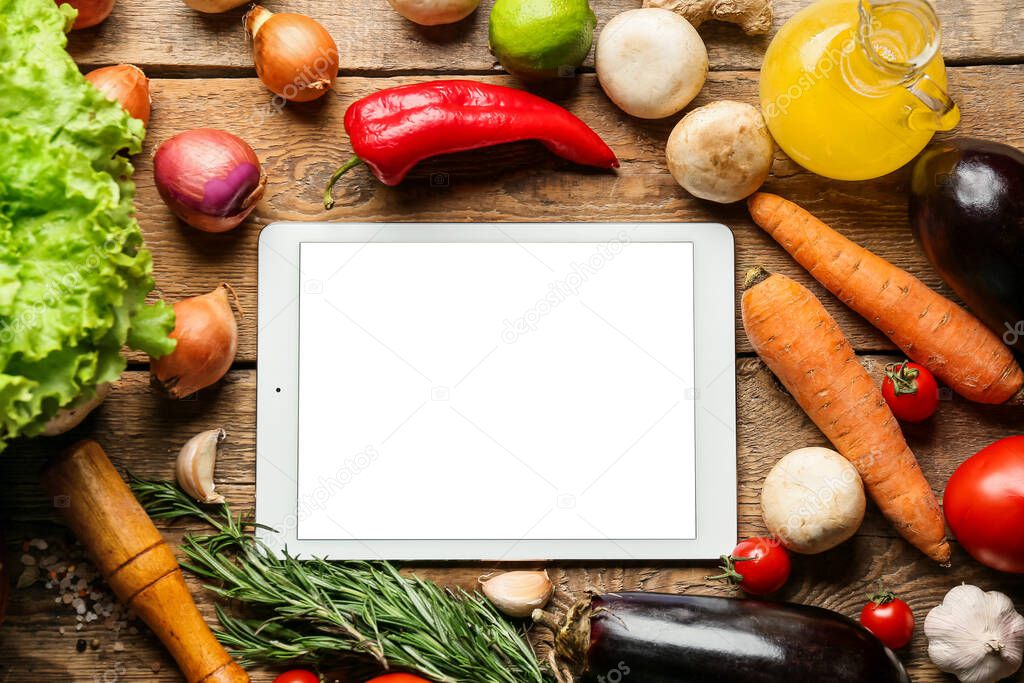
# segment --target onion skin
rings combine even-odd
[[[245,17],[245,29],[252,38],[254,62],[258,76],[267,88],[285,100],[299,102],[312,101],[324,95],[333,87],[339,68],[339,54],[335,41],[320,23],[305,15],[288,13],[273,13],[256,4]]]
[[[128,63],[100,68],[92,71],[85,76],[107,99],[119,102],[129,115],[140,120],[148,127],[151,111],[151,98],[148,77],[137,67]]]
[[[474,12],[478,7],[480,0],[387,0],[394,10],[406,19],[420,25],[427,26],[434,26],[455,23],[465,18]]]
[[[176,348],[171,354],[158,359],[151,359],[150,369],[154,382],[158,384],[173,398],[184,398],[219,381],[229,370],[236,356],[238,336],[237,325],[227,294],[234,291],[228,285],[222,284],[209,293],[177,302],[173,307],[176,318],[175,326],[169,337],[177,340]]]
[[[72,26],[72,30],[77,30],[92,27],[104,21],[111,13],[115,4],[115,0],[62,0],[56,4],[68,4],[77,9],[78,14]]]
[[[197,11],[210,14],[222,13],[246,4],[249,0],[184,0],[188,6]]]
[[[163,200],[175,215],[189,225],[207,232],[224,232],[238,226],[252,211],[264,192],[266,176],[254,151],[245,141],[229,133],[214,129],[196,129],[178,134],[161,144],[154,156],[154,172],[157,188]]]

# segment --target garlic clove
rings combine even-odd
[[[551,598],[553,586],[546,571],[513,571],[479,579],[483,593],[496,608],[507,616],[516,617],[529,617],[534,609],[543,608]]]
[[[225,503],[224,497],[215,492],[214,475],[218,443],[226,438],[226,432],[222,429],[214,429],[199,433],[190,439],[180,450],[176,463],[176,478],[182,489],[199,502],[208,504]]]

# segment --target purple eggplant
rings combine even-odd
[[[911,180],[910,223],[926,255],[944,280],[979,318],[1018,351],[1024,351],[1024,153],[1004,144],[970,139],[955,139],[932,145],[916,161]]]
[[[562,620],[538,609],[533,618],[553,628],[560,679],[604,683],[626,681],[649,683],[787,683],[810,681],[837,683],[909,683],[908,675],[896,656],[866,629],[843,615],[818,607],[765,601],[651,593],[615,593],[591,597],[572,606]]]

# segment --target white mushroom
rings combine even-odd
[[[691,111],[673,129],[666,147],[667,162],[672,175],[681,186],[696,197],[722,203],[734,202],[749,196],[761,186],[769,175],[773,159],[774,144],[760,111],[749,104],[726,100],[712,103]]]
[[[400,14],[407,19],[418,24],[430,26],[454,23],[463,19],[472,13],[479,4],[481,0],[388,0],[392,7]]]
[[[807,554],[821,553],[838,545],[855,534],[863,519],[866,502],[861,479],[855,467],[840,454],[827,448],[811,447],[793,451],[779,460],[769,473],[762,488],[761,501],[763,516],[769,531],[782,542],[785,547],[795,552]]]
[[[672,115],[688,105],[702,88],[708,72],[708,55],[704,44],[697,32],[689,22],[669,10],[654,8],[644,8],[626,11],[614,17],[600,34],[596,51],[596,69],[600,84],[610,99],[626,113],[640,118],[657,119]]]

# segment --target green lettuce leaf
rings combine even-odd
[[[0,169],[0,451],[12,437],[37,435],[58,410],[92,394],[98,384],[115,380],[125,368],[124,344],[158,357],[173,351],[174,343],[168,336],[174,321],[172,309],[161,302],[149,306],[144,301],[153,288],[151,255],[145,248],[133,208],[132,163],[121,152],[138,153],[145,133],[142,123],[128,116],[118,104],[107,100],[86,81],[66,51],[65,29],[74,10],[49,0],[0,0]]]

